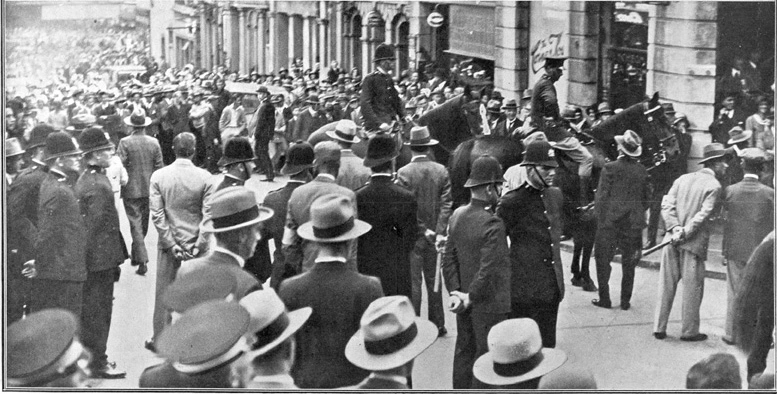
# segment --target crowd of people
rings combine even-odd
[[[496,158],[485,155],[474,160],[466,183],[470,203],[453,207],[449,169],[433,160],[431,148],[438,143],[428,128],[414,125],[404,137],[394,132],[397,124],[409,123],[464,91],[464,83],[487,83],[486,75],[470,66],[433,69],[429,80],[418,70],[392,77],[394,49],[382,44],[375,50],[376,71],[362,77],[358,69],[346,74],[334,60],[327,70],[303,70],[296,62],[272,75],[239,75],[222,67],[209,71],[187,66],[179,70],[145,60],[146,72],[114,87],[98,76],[106,64],[87,56],[87,66],[65,78],[6,93],[6,184],[8,189],[9,269],[9,384],[16,386],[79,386],[87,375],[107,379],[126,376],[107,356],[113,289],[126,259],[144,276],[151,261],[145,242],[150,221],[158,232],[153,336],[144,345],[165,360],[144,370],[139,385],[145,388],[412,388],[412,361],[446,331],[440,286],[444,281],[456,319],[457,335],[452,378],[454,388],[596,388],[591,372],[565,368],[566,353],[556,347],[556,320],[566,290],[559,246],[564,233],[562,193],[553,181],[561,152],[579,165],[581,206],[586,205],[593,160],[585,146],[592,126],[619,112],[604,101],[593,108],[559,108],[554,84],[563,73],[564,58],[547,58],[542,80],[515,100],[486,90],[481,134],[518,138],[524,147],[523,162],[504,171]],[[717,217],[725,220],[724,248],[730,287],[725,341],[748,351],[748,378],[762,379],[774,321],[765,294],[774,287],[763,270],[773,270],[773,222],[773,107],[769,99],[759,100],[758,112],[747,118],[736,106],[737,94],[728,94],[710,131],[715,142],[705,147],[701,170],[678,177],[658,207],[651,206],[649,172],[640,162],[642,138],[630,129],[615,138],[619,158],[604,165],[595,194],[597,284],[584,272],[575,272],[571,284],[599,294],[595,307],[612,308],[609,289],[610,263],[616,253],[623,254],[620,309],[630,309],[636,263],[640,260],[646,209],[663,219],[666,228],[653,337],[664,340],[677,283],[684,281],[682,341],[703,341],[698,324],[709,235]],[[257,172],[273,183],[277,172],[290,178],[286,185],[268,194],[261,206],[245,183]],[[666,104],[663,110],[676,135],[689,150],[689,120]],[[732,388],[704,385],[712,367],[689,370],[688,387]],[[133,51],[144,46],[126,37],[104,45],[100,57],[120,47]],[[118,220],[122,206],[130,224],[131,246],[125,245]],[[409,163],[396,169],[400,138],[413,154]],[[429,319],[419,318],[423,285],[428,293]],[[353,145],[367,138],[366,151],[357,156]]]

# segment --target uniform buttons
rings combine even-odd
[[[544,214],[546,214],[547,216],[548,213],[545,209]]]

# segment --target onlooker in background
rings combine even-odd
[[[592,126],[593,127],[610,118],[614,113],[608,102],[603,102],[598,105],[597,109],[598,117],[596,121]]]
[[[64,130],[69,124],[69,119],[67,115],[67,110],[63,107],[61,98],[55,98],[52,102],[52,108],[50,112],[48,122],[55,130],[60,131]]]
[[[701,360],[695,364],[689,369],[686,380],[686,389],[698,390],[703,389],[732,390],[738,390],[742,389],[742,384],[739,364],[733,355],[726,353],[716,353]]]
[[[341,149],[340,168],[337,175],[336,183],[339,185],[354,191],[364,186],[370,179],[371,173],[370,169],[363,164],[363,159],[355,155],[351,148],[353,144],[360,142],[360,138],[356,136],[357,132],[357,127],[355,123],[348,119],[343,119],[338,122],[334,130],[327,131],[326,135],[337,142]]]
[[[327,124],[326,116],[319,110],[321,106],[318,95],[316,93],[309,95],[305,101],[308,107],[302,107],[297,118],[294,126],[295,128],[292,134],[292,140],[307,140],[312,133]]]
[[[242,134],[246,126],[246,122],[245,111],[242,105],[242,95],[238,94],[232,94],[229,99],[229,105],[224,108],[219,121],[219,129],[221,133],[221,142],[225,144],[228,139]]]
[[[767,97],[761,97],[758,101],[757,105],[758,111],[747,118],[745,122],[745,129],[751,131],[753,135],[751,139],[750,146],[756,147],[759,140],[763,138],[762,136],[769,131],[773,123],[773,121],[769,119],[771,105]]]
[[[204,91],[200,90],[194,92],[192,96],[193,101],[189,115],[192,125],[192,132],[195,136],[197,140],[197,145],[194,163],[201,167],[208,168],[207,157],[207,145],[213,141],[208,141],[209,137],[208,132],[206,128],[213,114],[213,109],[209,102],[203,100]]]
[[[518,109],[516,101],[513,99],[507,99],[502,108],[505,114],[504,123],[504,130],[503,131],[498,128],[499,131],[495,131],[495,134],[500,135],[507,136],[511,136],[524,124],[517,117]],[[503,132],[505,134],[498,134]]]
[[[720,143],[728,147],[728,142],[729,138],[728,131],[737,126],[743,127],[747,117],[743,109],[739,108],[737,101],[739,97],[739,92],[735,91],[725,92],[722,102],[722,107],[719,111],[718,115],[709,127],[709,131],[712,137],[712,142]]]
[[[10,186],[21,171],[24,163],[23,155],[25,154],[25,150],[22,149],[20,141],[16,138],[9,138],[5,140],[5,172],[6,186]]]
[[[274,182],[275,170],[269,154],[269,145],[275,134],[276,118],[275,108],[270,99],[270,94],[266,86],[260,85],[257,91],[257,97],[260,103],[256,111],[253,115],[252,122],[256,124],[255,129],[248,132],[254,137],[254,151],[256,155],[256,168],[264,173],[266,177],[261,181]]]
[[[288,149],[289,142],[286,138],[287,128],[287,117],[291,117],[291,109],[284,105],[284,97],[281,95],[276,95],[271,97],[271,102],[275,108],[275,119],[274,132],[270,146],[269,152],[274,170],[280,171],[281,165],[281,159],[285,156]]]

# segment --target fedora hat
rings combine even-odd
[[[394,52],[394,47],[389,44],[381,44],[376,47],[374,54],[374,58],[373,61],[376,62],[384,60],[394,60],[395,58]]]
[[[178,313],[182,313],[201,303],[212,300],[224,300],[231,294],[235,294],[238,286],[237,278],[230,270],[215,266],[206,266],[186,273],[178,277],[167,287],[162,296],[162,302],[169,309]]]
[[[749,140],[752,136],[752,131],[743,129],[739,126],[734,126],[731,130],[727,131],[730,138],[727,143],[731,145],[735,144]]]
[[[607,102],[603,102],[599,104],[597,108],[597,112],[600,114],[606,113],[613,114],[613,110],[611,108],[609,103]]]
[[[304,307],[290,312],[273,288],[269,288],[252,292],[241,299],[238,303],[249,313],[250,319],[248,333],[253,336],[254,342],[250,344],[250,358],[254,358],[265,354],[275,348],[298,331],[310,317],[312,313],[312,308]]]
[[[349,119],[343,119],[338,121],[336,125],[334,130],[330,130],[326,132],[326,135],[335,140],[341,141],[349,143],[357,143],[361,141],[356,135],[357,126],[356,123]]]
[[[269,92],[268,88],[264,85],[259,85],[259,86],[256,91],[256,93],[260,93],[269,94]]]
[[[473,375],[482,382],[487,384],[501,386],[519,383],[540,377],[558,368],[566,362],[568,356],[562,350],[542,347],[542,340],[538,325],[534,320],[527,318],[505,320],[493,326],[488,334],[487,341],[489,351],[477,359],[473,366]]]
[[[252,161],[256,159],[249,140],[245,137],[238,137],[240,136],[228,139],[225,144],[223,150],[223,154],[216,165],[221,166],[225,166],[237,163]]]
[[[315,156],[313,147],[306,141],[299,140],[291,145],[286,152],[286,160],[284,165],[279,172],[284,175],[293,175],[301,172],[302,171],[313,167],[313,163]]]
[[[25,149],[22,149],[21,144],[17,138],[13,137],[5,139],[5,154],[6,158],[11,157],[17,156],[21,155],[25,153]]]
[[[311,104],[320,104],[319,96],[316,94],[315,93],[308,95],[308,96],[305,101],[306,103]]]
[[[406,364],[414,359],[435,342],[438,334],[437,328],[434,323],[417,316],[408,296],[396,295],[378,298],[371,303],[363,314],[360,323],[360,329],[351,338],[345,348],[345,357],[353,364],[360,368],[372,371],[381,371],[396,368]]]
[[[78,319],[70,312],[63,309],[46,309],[32,314],[11,324],[7,329],[7,341],[6,345],[7,359],[7,374],[9,386],[42,386],[47,383],[65,376],[67,370],[81,358],[85,350],[77,338],[79,327]]]
[[[620,150],[625,154],[632,157],[638,157],[642,155],[642,138],[635,132],[631,130],[626,130],[623,135],[618,135],[614,137],[615,140]]]
[[[506,99],[502,107],[504,109],[517,109],[517,107],[518,107],[515,99]]]
[[[561,115],[564,119],[569,120],[574,120],[576,117],[576,112],[577,108],[573,106],[566,106],[563,110]]]
[[[684,121],[688,123],[689,123],[688,119],[686,114],[677,112],[679,113],[676,113],[672,122],[672,125],[674,125],[680,122],[680,121]]]
[[[160,356],[168,360],[177,371],[187,374],[198,374],[225,365],[237,359],[248,350],[245,335],[249,327],[250,317],[247,311],[236,302],[230,302],[222,300],[214,300],[202,303],[184,312],[178,320],[165,328],[159,336],[157,347]]]
[[[662,103],[661,106],[663,107],[663,111],[665,114],[670,116],[676,114],[676,112],[674,108],[673,103]]]
[[[493,99],[488,101],[487,106],[486,105],[487,112],[494,114],[499,114],[501,111],[501,106],[499,101]]]
[[[81,113],[83,114],[78,114],[73,117],[70,122],[70,126],[66,127],[66,131],[72,132],[77,131],[81,131],[95,124],[96,122],[96,117],[90,114],[86,113]]]
[[[76,155],[82,154],[82,152],[79,148],[74,138],[65,132],[55,132],[48,135],[46,139],[44,154],[44,160],[48,160],[65,156]]]
[[[503,174],[500,163],[492,155],[482,155],[473,162],[469,177],[464,186],[465,188],[469,188],[492,183],[503,183],[504,181]]]
[[[523,100],[530,99],[531,99],[533,94],[533,90],[530,88],[528,88],[523,91],[521,99]]]
[[[430,137],[430,132],[427,126],[413,126],[410,131],[410,140],[403,145],[414,146],[430,146],[437,145],[439,141]]]
[[[201,226],[201,231],[209,233],[218,233],[230,231],[252,225],[267,220],[274,214],[273,210],[257,204],[254,192],[247,188],[242,186],[238,187],[230,187],[219,190],[212,195],[210,202],[211,208],[210,217],[203,222]]]
[[[340,242],[355,239],[371,230],[371,225],[354,217],[354,202],[348,197],[337,194],[328,194],[318,198],[310,205],[310,220],[299,227],[297,231],[299,236],[304,239],[315,242],[328,243]]]
[[[384,134],[379,134],[369,140],[366,155],[364,159],[364,166],[369,168],[377,166],[390,161],[399,156],[399,152],[396,148],[396,143],[395,139],[388,135]]]
[[[124,118],[124,123],[128,126],[135,128],[141,128],[149,126],[152,122],[150,118],[146,116],[145,112],[140,106],[136,106],[134,110],[130,116]]]
[[[728,153],[724,146],[719,143],[712,143],[707,145],[703,149],[703,158],[699,162],[700,164],[714,159],[720,158],[724,156]]]
[[[106,137],[106,133],[100,128],[91,127],[87,129],[80,135],[78,140],[81,149],[84,154],[106,149],[114,148],[114,144]]]
[[[553,167],[558,167],[558,164],[555,158],[555,154],[554,149],[548,141],[542,140],[535,140],[527,145],[523,161],[520,165],[522,166],[533,165],[537,165]]]
[[[750,163],[757,164],[763,163],[767,161],[766,153],[763,149],[755,147],[748,148],[742,149],[739,155],[741,158],[743,160]]]

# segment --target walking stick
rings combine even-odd
[[[436,293],[440,292],[441,284],[441,273],[442,253],[443,252],[438,250],[437,255],[435,273],[435,278],[433,291]]]
[[[663,242],[643,252],[643,256],[646,256],[653,253],[658,250],[663,248],[671,243],[671,239]]]

